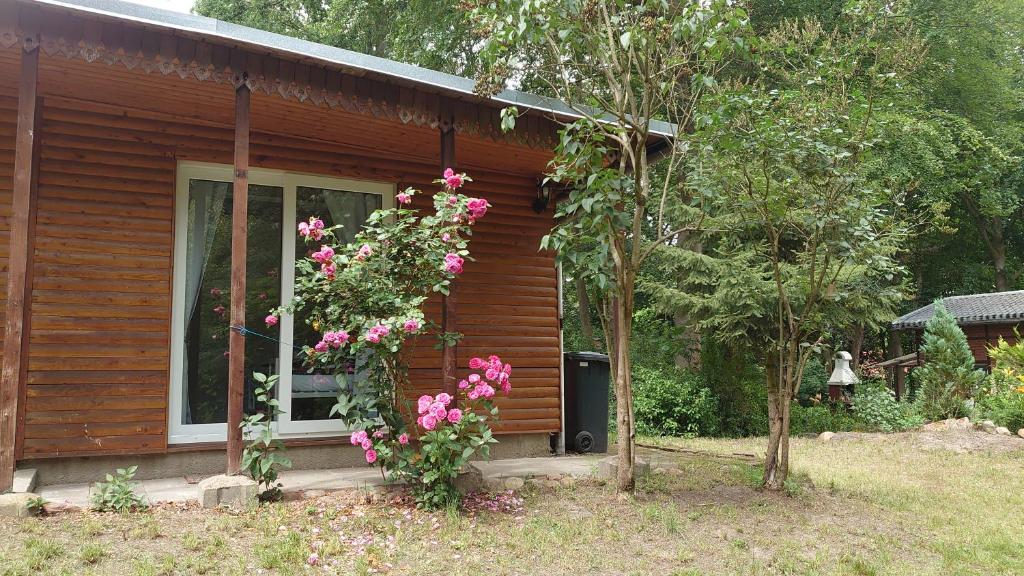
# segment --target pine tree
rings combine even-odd
[[[921,351],[924,356],[924,365],[915,372],[921,384],[916,402],[922,415],[930,421],[961,417],[967,414],[968,408],[965,401],[973,396],[984,377],[984,373],[974,368],[975,361],[964,333],[939,299],[934,305],[934,315],[926,324]]]

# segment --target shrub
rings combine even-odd
[[[132,481],[137,471],[137,466],[131,466],[127,468],[117,469],[114,474],[106,474],[104,482],[98,482],[95,487],[95,491],[91,498],[92,507],[98,511],[108,511],[120,513],[129,512],[149,508],[142,497],[136,494],[134,490],[137,483]]]
[[[829,375],[823,363],[817,356],[813,356],[808,361],[805,366],[797,396],[800,403],[806,405],[817,403],[828,397],[828,381]]]
[[[921,351],[924,355],[924,365],[916,371],[920,386],[916,402],[921,415],[931,421],[965,416],[968,411],[966,400],[973,397],[984,377],[984,373],[974,368],[974,357],[968,345],[966,337],[951,314],[946,310],[941,301],[937,301],[934,306],[934,315],[926,324]]]
[[[837,432],[858,430],[863,427],[843,408],[823,404],[812,406],[802,406],[794,401],[791,408],[790,435],[817,434],[827,431]]]
[[[977,397],[975,407],[975,417],[979,419],[989,419],[999,425],[1014,431],[1024,428],[1024,342],[1020,341],[1011,345],[1001,338],[996,346],[989,349],[989,354],[993,361],[993,370],[986,382],[984,387]]]
[[[917,413],[913,404],[897,402],[893,391],[888,388],[883,380],[875,379],[866,379],[857,385],[853,396],[852,405],[853,412],[857,419],[863,423],[869,428],[885,432],[902,431],[918,427],[924,423],[923,418]]]
[[[700,375],[679,370],[659,370],[634,365],[633,378],[634,408],[637,432],[643,435],[691,436],[716,434],[718,430],[717,400],[704,383]]]
[[[272,310],[266,323],[275,324],[282,313],[301,313],[320,339],[302,347],[308,367],[339,376],[342,391],[331,411],[356,431],[351,440],[362,447],[368,465],[380,464],[391,478],[411,481],[418,504],[431,509],[451,505],[459,500],[452,484],[461,466],[477,451],[486,455],[488,444],[495,442],[485,418],[498,415],[491,400],[497,386],[508,395],[510,366],[494,356],[486,360],[472,358],[470,368],[485,370],[484,377],[473,373],[454,395],[465,395],[469,405],[456,407],[450,392],[421,398],[418,426],[424,432],[417,447],[411,442],[413,411],[409,404],[408,355],[404,349],[407,341],[434,331],[441,346],[454,344],[462,337],[430,322],[422,310],[430,296],[447,295],[452,281],[463,272],[472,225],[486,214],[491,205],[484,199],[465,196],[458,190],[471,179],[448,168],[437,182],[444,189],[433,198],[433,213],[422,215],[410,206],[417,191],[410,188],[396,195],[397,208],[375,211],[347,245],[337,226],[329,227],[315,215],[298,224],[298,232],[306,244],[319,249],[296,263],[296,297],[288,306]],[[345,380],[354,362],[361,377],[357,393],[350,393]],[[432,412],[425,415],[423,402]]]
[[[279,439],[275,439],[272,426],[275,417],[281,413],[278,400],[273,397],[273,389],[278,379],[277,375],[268,376],[254,372],[253,377],[257,385],[255,389],[256,402],[263,405],[263,411],[248,416],[239,424],[249,437],[249,442],[242,455],[242,466],[262,489],[258,497],[260,501],[275,501],[281,498],[281,485],[277,482],[279,469],[291,467],[291,460],[284,456],[285,446]]]
[[[719,343],[711,338],[705,338],[701,345],[701,365],[700,376],[718,402],[717,414],[719,423],[718,433],[729,437],[762,436],[768,433],[767,396],[765,376],[762,368],[746,351]]]
[[[411,487],[418,507],[433,509],[457,507],[462,499],[454,483],[462,467],[478,452],[485,458],[489,456],[490,445],[496,442],[487,421],[488,416],[498,418],[498,409],[492,401],[498,388],[507,396],[511,389],[510,376],[512,368],[492,354],[488,359],[472,358],[468,366],[475,371],[459,382],[456,397],[443,392],[434,396],[424,395],[417,400],[417,426],[423,433],[415,444],[408,433],[390,434],[376,417],[362,404],[350,398],[341,398],[335,408],[344,422],[357,429],[351,436],[351,444],[362,447],[368,464],[380,464],[389,480],[407,482]]]

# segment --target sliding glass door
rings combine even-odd
[[[327,417],[338,393],[337,375],[309,371],[302,361],[301,345],[318,339],[303,318],[284,317],[278,326],[268,328],[263,322],[268,310],[293,298],[295,260],[305,257],[309,247],[295,239],[296,222],[315,214],[329,226],[341,224],[340,238],[348,242],[374,210],[393,205],[394,185],[353,181],[254,169],[250,173],[246,289],[246,328],[257,333],[247,336],[245,350],[246,389],[244,411],[255,412],[253,371],[280,375],[278,398],[284,411],[276,424],[280,436],[343,433],[340,422]],[[232,197],[231,166],[183,163],[179,167],[177,191],[170,412],[170,443],[221,441],[226,437],[227,373],[230,324],[230,262]],[[358,383],[354,358],[344,380],[351,386]]]

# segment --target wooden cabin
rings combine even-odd
[[[990,347],[996,345],[1001,337],[1011,343],[1017,342],[1017,335],[1024,323],[1024,291],[1003,292],[953,296],[942,299],[943,304],[964,332],[978,368],[990,370],[992,363],[988,351]],[[890,339],[889,358],[878,365],[889,370],[898,397],[905,393],[905,378],[908,370],[920,365],[924,360],[920,352],[922,337],[926,324],[934,315],[934,302],[904,315],[892,322]],[[909,334],[913,348],[912,352],[905,354],[901,342],[903,334]]]
[[[414,207],[427,208],[441,170],[451,165],[473,176],[466,193],[487,198],[494,206],[476,227],[470,248],[477,261],[468,263],[452,297],[429,302],[427,314],[466,335],[456,348],[416,347],[410,377],[418,390],[440,391],[473,356],[496,352],[514,365],[514,392],[501,400],[498,456],[548,454],[550,435],[561,431],[561,342],[557,272],[552,253],[538,252],[539,240],[552,226],[552,212],[538,183],[552,154],[559,124],[571,111],[560,103],[509,90],[490,100],[474,96],[472,80],[204,18],[108,0],[4,0],[0,5],[0,213],[4,335],[0,397],[0,493],[9,488],[14,468],[36,468],[43,484],[95,480],[114,467],[138,463],[140,478],[208,474],[237,469],[242,443],[236,424],[251,401],[251,371],[280,372],[279,396],[285,413],[276,425],[298,467],[330,467],[359,463],[340,422],[327,417],[335,390],[294,362],[289,343],[311,336],[287,319],[270,336],[282,342],[243,336],[228,326],[262,327],[264,314],[293,293],[296,221],[316,212],[333,222],[360,222],[370,211],[392,205],[395,192],[410,185],[425,191]],[[513,133],[501,132],[499,110],[513,103],[522,115]]]

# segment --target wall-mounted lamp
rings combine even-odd
[[[547,210],[551,197],[551,187],[542,180],[537,181],[536,195],[532,202],[532,207],[535,212],[541,214]]]

